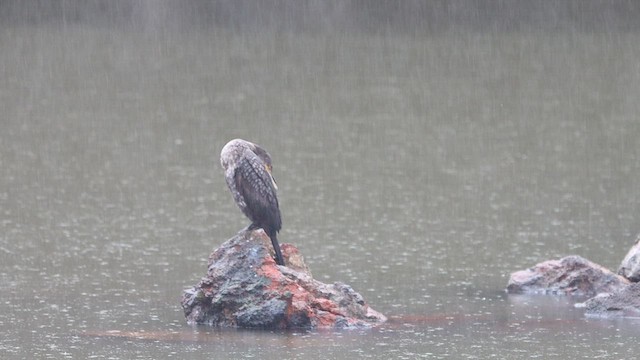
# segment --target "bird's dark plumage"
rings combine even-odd
[[[240,139],[235,139],[226,144],[221,153],[221,163],[225,171],[225,179],[235,201],[242,211],[252,222],[250,228],[263,228],[271,240],[276,254],[276,262],[280,265],[285,265],[277,239],[277,233],[281,228],[282,223],[276,191],[277,187],[271,173],[271,159],[268,153],[256,144]]]

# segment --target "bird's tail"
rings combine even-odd
[[[284,261],[281,251],[280,246],[277,239],[277,235],[276,231],[271,232],[273,233],[268,234],[271,240],[275,253],[276,259],[276,264],[281,265],[285,266]]]

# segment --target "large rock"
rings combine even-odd
[[[603,267],[579,256],[570,256],[557,260],[551,260],[540,263],[529,269],[516,272],[511,274],[507,288],[508,293],[545,293],[590,296],[603,292],[611,293],[625,287],[630,283],[627,279],[614,273]]]
[[[578,306],[586,308],[586,315],[594,317],[632,317],[636,318],[640,316],[640,283],[634,283],[613,293],[602,293]]]
[[[640,235],[636,238],[636,242],[628,252],[621,264],[618,270],[618,274],[619,274],[630,280],[634,282],[640,281]]]
[[[387,318],[369,307],[362,296],[356,292],[348,285],[342,283],[326,284],[313,279],[299,251],[293,245],[283,244],[282,249],[287,266],[278,266],[271,255],[272,247],[270,240],[262,229],[252,231],[244,230],[224,243],[210,255],[207,276],[192,288],[185,291],[181,302],[187,321],[192,324],[205,324],[215,326],[278,329],[301,328],[367,328],[384,322]]]

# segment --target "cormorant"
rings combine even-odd
[[[276,192],[277,186],[271,172],[272,168],[271,157],[264,149],[253,143],[240,139],[234,139],[227,143],[221,151],[220,160],[225,172],[225,179],[236,203],[241,210],[252,222],[248,229],[262,228],[270,238],[275,252],[277,265],[285,265],[277,238],[277,233],[281,228],[281,216]]]

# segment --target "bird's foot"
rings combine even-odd
[[[258,225],[251,223],[253,224],[248,225],[245,230],[248,231],[252,231],[260,228],[262,227],[256,226]]]

